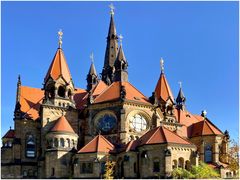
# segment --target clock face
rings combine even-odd
[[[99,129],[105,132],[107,132],[113,129],[116,125],[116,118],[114,116],[107,114],[106,114],[100,118],[99,121]]]
[[[141,115],[137,114],[136,114],[130,118],[130,128],[134,129],[137,133],[138,132],[145,131],[147,128],[147,122],[145,118]]]

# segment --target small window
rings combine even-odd
[[[28,135],[26,138],[26,157],[34,158],[35,156],[35,140],[33,136],[34,135]]]
[[[55,168],[52,168],[52,172],[51,176],[55,176]]]
[[[210,145],[206,145],[205,148],[205,154],[204,152],[205,158],[204,157],[205,161],[206,162],[212,162],[212,146]]]
[[[58,96],[63,97],[64,99],[65,95],[65,88],[62,86],[61,85],[58,89]]]
[[[71,147],[70,140],[71,139],[67,139],[67,146],[70,147]]]
[[[154,161],[153,164],[153,172],[160,172],[160,165],[159,161]]]
[[[137,164],[138,163],[134,162],[134,173],[137,173]]]
[[[27,175],[27,171],[25,169],[23,172],[23,177],[26,177]]]
[[[81,163],[81,173],[84,174],[89,174],[93,173],[93,163]]]
[[[58,105],[61,106],[61,105],[60,101]]]
[[[58,139],[56,137],[54,140],[54,146],[57,147],[58,147]]]
[[[60,142],[61,147],[64,147],[65,145],[63,137],[62,139],[61,137]]]

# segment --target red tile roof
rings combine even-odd
[[[66,60],[64,56],[64,54],[61,48],[58,48],[58,49],[55,55],[47,73],[44,81],[45,81],[45,83],[50,76],[53,80],[57,80],[60,76],[68,83],[72,79],[71,76]]]
[[[97,85],[95,85],[94,89],[93,87],[93,92],[92,93],[93,97],[95,97],[103,92],[108,86],[101,80],[100,80]]]
[[[145,104],[150,104],[147,97],[146,97],[138,90],[131,84],[128,82],[114,82],[98,96],[96,98],[94,101],[94,103],[98,103],[111,101],[116,100],[120,98],[120,90],[121,86],[125,86],[126,94],[126,99],[138,102],[147,103]]]
[[[63,115],[62,117],[61,117],[57,120],[55,124],[51,130],[51,132],[68,132],[75,133],[68,121]]]
[[[174,101],[174,97],[171,91],[170,86],[169,86],[166,78],[164,74],[165,73],[161,73],[160,77],[157,83],[155,90],[155,94],[158,100],[162,99],[163,100],[165,101],[170,97],[172,101]]]
[[[132,140],[130,141],[126,144],[124,148],[125,152],[131,151],[135,150],[138,145],[138,141],[136,140]]]
[[[21,92],[20,97],[21,111],[25,113],[26,113],[25,117],[28,117],[34,120],[36,120],[38,117],[39,119],[39,111],[40,105],[44,96],[44,91],[40,90],[42,89],[28,87],[26,86],[21,86],[20,88]]]
[[[189,145],[193,144],[191,142],[187,140],[175,133],[169,130],[163,126],[159,126],[159,127],[153,129],[144,134],[139,140],[139,145],[155,144],[166,143],[170,143],[185,144]]]
[[[192,125],[191,137],[206,135],[223,135],[223,133],[213,124],[207,119],[204,120],[199,122],[198,122]]]
[[[89,153],[100,152],[104,152],[106,153],[114,150],[114,145],[113,145],[105,138],[103,137],[105,136],[99,135],[97,136],[82,148],[80,149],[78,153]]]
[[[8,131],[3,137],[4,138],[14,138],[15,136],[15,131],[11,129],[9,130]]]
[[[75,90],[74,95],[74,100],[76,104],[76,108],[79,109],[83,109],[85,104],[87,104],[87,94],[88,94],[86,90],[78,88],[78,89]]]

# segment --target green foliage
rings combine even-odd
[[[190,171],[184,170],[186,169],[178,168],[174,169],[172,173],[173,178],[182,179],[200,179],[215,178],[219,178],[220,176],[220,174],[212,168],[206,164],[201,162],[200,162],[199,166],[192,166],[192,167]]]

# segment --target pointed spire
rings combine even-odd
[[[105,53],[104,65],[101,75],[102,73],[102,79],[106,84],[110,85],[113,81],[114,68],[113,68],[115,60],[117,56],[118,48],[118,38],[115,25],[113,15],[114,17],[114,7],[115,6],[111,5],[109,6],[111,10],[110,12],[111,16],[110,18],[110,22],[107,39],[107,45]]]
[[[116,60],[114,64],[115,69],[114,80],[115,81],[128,81],[128,73],[127,68],[128,70],[128,64],[126,59],[124,53],[122,46],[122,43],[120,46]]]
[[[67,63],[62,49],[60,48],[58,48],[56,53],[49,68],[44,80],[45,84],[48,79],[50,76],[53,80],[57,80],[60,76],[61,77],[67,82],[65,83],[69,83],[72,79]]]
[[[16,101],[17,102],[15,103],[20,102],[21,90],[21,78],[19,74],[18,76],[17,89]]]
[[[185,110],[185,106],[186,98],[184,95],[183,91],[182,90],[182,82],[179,82],[180,89],[178,95],[176,99],[177,105],[178,108],[184,110]]]
[[[161,58],[160,62],[161,68],[161,72],[160,77],[158,81],[155,89],[155,93],[156,97],[158,100],[166,102],[169,98],[170,98],[173,103],[174,101],[174,97],[171,90],[164,73],[163,74],[164,70],[164,66],[163,64],[164,62],[162,58]]]
[[[95,66],[94,65],[94,56],[92,52],[90,56],[91,61],[91,65],[87,76],[87,89],[88,91],[92,90],[93,86],[93,85],[97,84],[98,80],[98,78]]]

